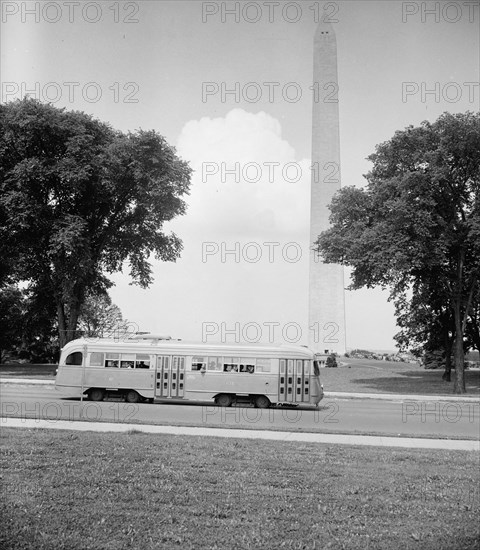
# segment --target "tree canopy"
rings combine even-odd
[[[480,112],[461,114],[444,114],[434,123],[424,122],[418,127],[411,126],[395,133],[392,139],[377,146],[376,152],[369,157],[374,167],[366,176],[366,188],[344,187],[336,194],[331,205],[331,228],[321,234],[315,246],[327,262],[340,263],[353,267],[351,288],[382,286],[390,289],[391,297],[400,305],[409,302],[417,308],[420,302],[432,309],[438,322],[442,315],[452,326],[456,374],[454,391],[461,393],[465,391],[463,371],[465,337],[469,320],[478,310],[478,284],[480,272]],[[424,326],[433,320],[423,320]]]
[[[55,305],[61,346],[74,337],[79,313],[88,292],[101,293],[112,285],[107,275],[122,270],[125,262],[129,263],[132,282],[146,288],[152,281],[151,254],[162,261],[173,261],[180,256],[182,242],[174,233],[166,234],[162,228],[165,222],[185,213],[186,207],[183,197],[189,190],[191,170],[162,136],[153,130],[122,133],[84,113],[55,108],[32,99],[23,99],[0,106],[0,250],[3,257],[0,284],[26,280],[32,294],[49,299]]]

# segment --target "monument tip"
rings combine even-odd
[[[315,33],[315,40],[322,39],[324,39],[332,36],[335,37],[335,32],[334,27],[331,23],[327,22],[325,22],[321,20],[318,24]]]

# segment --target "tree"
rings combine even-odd
[[[333,353],[327,357],[325,366],[331,368],[338,367],[338,366],[335,354]]]
[[[84,337],[102,337],[115,336],[120,332],[125,333],[128,325],[123,319],[120,308],[114,304],[107,293],[99,295],[89,293],[81,307],[79,318],[78,327]]]
[[[0,292],[0,354],[1,362],[9,355],[17,359],[23,359],[34,362],[54,362],[58,355],[58,342],[55,336],[56,331],[55,314],[55,309],[51,302],[42,295],[33,295],[27,288],[22,290],[14,285],[3,286]]]
[[[112,285],[107,275],[122,270],[124,263],[129,262],[132,281],[145,288],[152,282],[152,273],[149,258],[152,254],[162,261],[175,261],[180,254],[182,242],[176,235],[163,233],[163,223],[185,213],[185,203],[182,198],[189,190],[191,170],[185,161],[180,160],[165,139],[154,131],[140,131],[124,134],[82,112],[68,112],[29,98],[0,106],[0,229],[2,257],[14,251],[15,261],[8,264],[1,276],[27,281],[32,294],[41,294],[55,304],[60,346],[74,338],[79,314],[88,292],[101,293]]]
[[[24,311],[22,327],[22,343],[19,353],[20,356],[32,362],[48,362],[52,363],[58,360],[59,354],[58,329],[58,325],[56,319],[56,308],[55,303],[51,299],[47,288],[38,281],[36,285],[29,285],[24,291]]]
[[[391,299],[407,294],[415,285],[423,285],[427,288],[436,288],[436,293],[453,318],[455,335],[454,358],[456,372],[454,392],[465,393],[464,368],[464,339],[468,320],[472,310],[480,272],[480,113],[451,114],[445,113],[435,123],[423,122],[419,128],[411,126],[402,131],[398,131],[391,140],[379,145],[369,159],[375,165],[366,177],[368,183],[365,189],[346,187],[337,193],[331,204],[331,228],[322,234],[316,243],[316,247],[326,261],[353,267],[351,288],[372,287],[378,285],[390,289]]]

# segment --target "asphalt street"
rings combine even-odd
[[[9,380],[7,384],[4,379],[0,385],[1,426],[8,426],[65,429],[124,431],[134,429],[151,433],[186,433],[224,437],[258,437],[269,439],[333,442],[337,443],[440,448],[461,448],[480,451],[480,403],[478,399],[465,397],[450,399],[443,397],[435,399],[409,396],[381,395],[377,397],[353,394],[327,394],[320,407],[256,409],[249,407],[220,408],[209,402],[195,404],[189,403],[130,404],[122,401],[94,402],[60,398],[52,384]]]

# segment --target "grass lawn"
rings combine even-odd
[[[0,367],[0,378],[6,378],[10,377],[17,378],[46,379],[54,380],[57,367],[57,364],[2,364]]]
[[[452,395],[455,371],[451,373],[452,382],[446,382],[442,380],[443,369],[426,370],[414,363],[398,363],[382,361],[348,358],[340,358],[343,365],[336,368],[327,368],[321,369],[321,378],[325,391],[338,392],[388,393],[423,395]],[[480,370],[466,370],[465,375],[467,396],[480,396]]]
[[[2,523],[0,546],[4,550],[171,549],[378,549],[478,549],[480,535],[478,522],[480,491],[479,454],[466,452],[371,448],[140,434],[103,434],[3,428],[1,433]]]

